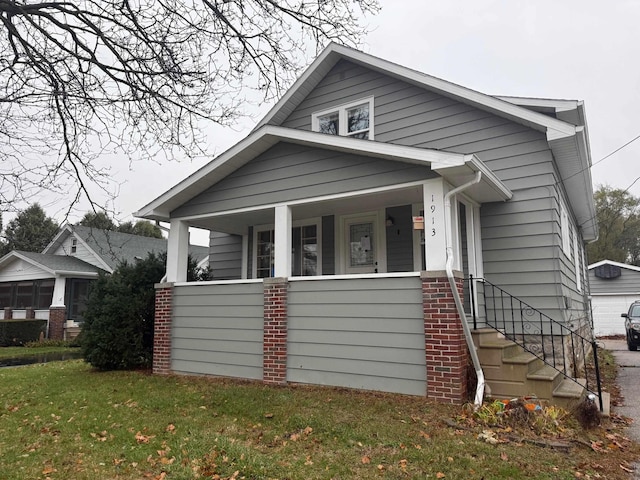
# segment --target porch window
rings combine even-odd
[[[373,98],[368,98],[363,100],[331,109],[312,114],[312,129],[317,132],[334,135],[348,136],[354,138],[373,140],[373,120],[372,116],[373,108]]]
[[[318,274],[318,229],[316,224],[292,227],[292,276],[314,276]],[[274,266],[274,235],[275,233],[273,229],[257,231],[256,237],[256,278],[267,278],[273,276]]]
[[[37,309],[48,309],[52,303],[53,295],[54,279],[41,280],[18,282],[9,282],[0,284],[0,308],[10,307],[18,309],[23,309],[30,307]]]

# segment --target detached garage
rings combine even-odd
[[[594,332],[596,336],[625,335],[624,320],[620,315],[626,312],[633,301],[640,300],[640,267],[604,260],[589,266],[589,281],[592,300],[592,308],[594,324]]]

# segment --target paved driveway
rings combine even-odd
[[[628,437],[640,442],[640,351],[629,351],[625,340],[615,340],[608,339],[598,341],[603,343],[605,348],[611,351],[615,359],[619,369],[617,382],[620,388],[623,399],[623,405],[612,407],[613,412],[634,419],[633,423],[628,427],[627,434]],[[640,465],[636,464],[636,469],[633,478],[640,479]]]

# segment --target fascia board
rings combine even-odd
[[[76,239],[102,266],[97,268],[101,268],[109,273],[113,273],[113,269],[109,265],[108,263],[104,261],[102,257],[89,246],[87,242],[83,239],[73,230],[72,233]]]
[[[468,168],[469,174],[473,174],[477,172],[482,172],[481,183],[490,188],[497,194],[497,200],[507,201],[512,198],[513,194],[511,190],[475,155],[465,155],[465,166]],[[449,166],[445,166],[433,164],[432,169],[442,176],[445,180],[451,175],[448,171],[455,167]]]
[[[556,111],[568,111],[577,109],[579,104],[583,102],[576,100],[553,99],[526,97],[506,96],[496,95],[495,98],[517,105],[522,106],[540,107],[547,108],[552,108]]]
[[[67,223],[62,227],[60,228],[54,237],[45,248],[41,253],[46,254],[58,244],[61,243],[61,236],[71,234],[72,232],[71,224]]]
[[[55,276],[56,275],[56,271],[36,261],[30,258],[19,253],[14,251],[9,253],[13,258],[17,258],[22,260],[38,268]],[[0,266],[7,262],[5,260],[6,256],[5,256],[0,263]]]
[[[435,90],[445,95],[464,102],[492,112],[537,129],[541,131],[553,131],[552,136],[559,135],[569,135],[575,133],[575,127],[570,124],[489,95],[478,92],[461,86],[362,52],[342,45],[331,43],[303,74],[305,81],[296,83],[258,124],[262,125],[270,122],[287,103],[296,96],[296,90],[313,75],[313,71],[330,57],[334,65],[336,61],[330,54],[334,52],[344,58],[369,68],[375,69],[420,86]]]
[[[589,270],[606,264],[616,266],[630,270],[635,271],[639,271],[640,273],[640,267],[628,264],[621,263],[605,259],[605,260],[600,261],[592,264],[588,266]]]
[[[465,155],[358,139],[269,125],[265,125],[259,129],[156,199],[135,213],[136,217],[149,218],[168,222],[171,211],[203,191],[211,185],[268,148],[281,141],[356,154],[360,154],[393,160],[426,164],[430,165],[434,163],[443,167],[461,165],[465,163]]]

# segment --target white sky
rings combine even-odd
[[[373,31],[366,37],[362,48],[365,52],[487,94],[580,100],[585,102],[592,156],[594,163],[640,134],[640,0],[519,0],[380,0],[383,10],[379,15],[367,19]],[[130,214],[157,197],[205,163],[174,162],[161,165],[140,162],[130,165],[125,161],[112,167],[114,177],[122,183],[115,209],[122,212],[120,218],[127,221]],[[628,188],[640,175],[640,139],[592,168],[593,185],[607,184],[617,188]],[[235,130],[212,128],[210,141],[219,154],[247,135],[256,121],[267,112],[270,104],[253,110],[254,120],[243,121]],[[640,197],[640,180],[629,191]]]

